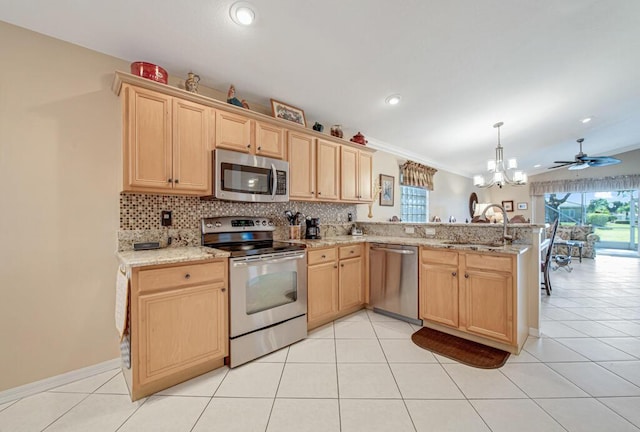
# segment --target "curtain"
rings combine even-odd
[[[593,192],[603,192],[610,191],[640,189],[640,175],[624,175],[620,176],[599,178],[588,178],[568,180],[559,180],[536,182],[530,182],[530,196],[543,196],[548,193],[570,193]]]
[[[437,170],[431,167],[412,161],[408,161],[400,166],[401,176],[401,185],[419,187],[429,190],[433,190],[434,188],[433,177]]]

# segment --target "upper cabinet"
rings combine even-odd
[[[289,131],[287,140],[290,167],[290,198],[296,200],[325,201],[337,201],[339,197],[339,160],[340,146],[334,143],[315,138],[307,134]]]
[[[343,146],[341,149],[341,191],[340,198],[344,201],[353,201],[370,202],[372,199],[372,153],[354,148]]]
[[[339,168],[340,146],[334,143],[317,138],[316,149],[316,164],[317,168],[316,172],[317,196],[318,200],[326,200],[335,201],[339,199],[339,180],[340,182]]]
[[[182,100],[153,91],[125,84],[123,102],[124,122],[123,129],[124,191],[139,192],[175,193],[197,195],[206,195],[211,191],[209,151],[210,145],[210,107]]]
[[[253,120],[241,115],[217,110],[216,113],[216,134],[215,147],[222,148],[252,154],[279,159],[285,159],[284,129],[269,123]]]

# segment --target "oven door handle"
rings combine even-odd
[[[244,267],[253,264],[261,264],[259,265],[268,264],[274,264],[294,260],[304,259],[305,254],[300,254],[298,255],[291,256],[280,258],[276,258],[270,259],[268,258],[259,260],[243,261],[234,262],[232,267]]]
[[[272,180],[272,190],[271,199],[274,201],[277,190],[277,171],[274,164],[271,164]]]

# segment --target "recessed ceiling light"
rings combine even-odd
[[[398,105],[401,100],[401,96],[397,94],[389,96],[385,100],[385,102],[390,105]]]
[[[230,14],[231,18],[235,23],[240,25],[247,26],[251,25],[255,20],[255,12],[253,7],[249,3],[245,2],[236,2],[231,6],[230,10]]]
[[[535,163],[534,168],[538,168],[542,166],[541,164],[536,164]]]
[[[587,117],[583,119],[580,121],[584,124],[585,124],[591,121],[592,119],[591,117]]]

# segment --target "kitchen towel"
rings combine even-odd
[[[129,290],[130,284],[129,277],[121,265],[117,272],[115,304],[115,324],[120,336],[121,341],[126,333],[128,333],[128,317],[127,310],[128,312]]]

